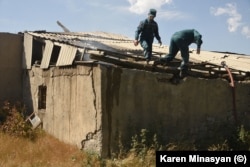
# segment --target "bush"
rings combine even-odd
[[[26,114],[25,106],[20,103],[16,103],[15,105],[11,105],[10,102],[6,101],[5,101],[3,106],[4,107],[0,108],[0,130],[10,135],[20,137],[18,136],[33,139],[35,139],[36,135],[36,133],[32,128],[31,124],[29,122],[25,121],[25,112]]]

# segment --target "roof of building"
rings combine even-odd
[[[132,39],[122,35],[103,32],[53,32],[37,31],[29,32],[30,31],[24,33],[24,39],[27,53],[31,53],[30,41],[35,40],[41,40],[45,41],[45,50],[41,59],[41,68],[49,68],[53,46],[60,46],[61,48],[60,54],[55,65],[58,66],[71,65],[75,62],[86,62],[95,61],[113,64],[125,67],[142,69],[147,70],[165,71],[172,70],[172,68],[164,67],[152,67],[152,64],[146,64],[143,56],[143,52],[141,46],[134,46]],[[197,72],[205,74],[214,74],[219,75],[227,73],[227,70],[223,67],[227,67],[236,75],[245,78],[249,78],[250,68],[250,56],[240,54],[224,52],[217,52],[201,50],[201,52],[198,56],[195,49],[190,48],[190,66],[193,72]],[[158,44],[153,44],[153,55],[152,60],[156,60],[165,55],[168,51],[168,45],[159,46]],[[180,65],[181,58],[179,53],[171,65],[176,67]],[[32,53],[30,56],[26,55],[26,59],[31,61]]]

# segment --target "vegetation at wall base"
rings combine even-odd
[[[156,134],[152,134],[148,129],[142,129],[138,134],[134,134],[131,138],[130,148],[126,150],[123,145],[119,142],[119,149],[118,153],[113,153],[111,158],[105,159],[94,153],[86,152],[82,151],[75,146],[69,145],[60,141],[39,128],[33,130],[31,125],[25,119],[27,114],[25,110],[25,106],[20,103],[12,104],[6,101],[0,111],[0,166],[3,167],[15,166],[24,167],[56,167],[54,166],[67,167],[69,166],[74,167],[126,167],[132,166],[137,167],[145,166],[146,167],[151,167],[155,166],[155,151],[162,150],[171,151],[181,151],[186,150],[195,151],[200,149],[199,143],[182,141],[178,140],[172,141],[167,144],[159,143],[159,140]],[[246,130],[244,126],[232,127],[231,134],[218,142],[208,145],[206,150],[211,151],[250,150],[250,132]]]
[[[26,110],[24,105],[19,102],[18,102],[14,104],[9,103],[11,102],[5,101],[1,109],[0,110],[0,130],[3,132],[12,136],[28,138],[32,140],[35,140],[37,131],[35,131],[33,130],[31,125],[30,122],[26,121],[25,118],[27,115]]]

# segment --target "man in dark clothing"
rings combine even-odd
[[[154,38],[155,36],[158,41],[160,45],[162,44],[161,39],[159,35],[158,29],[158,25],[154,20],[155,16],[156,18],[156,12],[158,12],[154,9],[150,9],[149,13],[148,14],[148,18],[140,22],[139,26],[137,28],[135,35],[134,45],[137,46],[140,41],[140,43],[144,51],[144,56],[148,63],[151,59],[152,53],[152,46]]]
[[[184,30],[176,32],[172,35],[169,48],[169,54],[168,54],[163,58],[160,59],[160,62],[155,62],[155,64],[160,63],[167,63],[173,60],[176,55],[178,51],[180,51],[182,59],[182,62],[180,66],[181,71],[180,75],[184,74],[185,75],[187,71],[189,59],[189,45],[193,43],[196,43],[197,45],[197,54],[200,54],[200,49],[202,42],[202,36],[197,30],[193,29],[186,29],[188,30]]]

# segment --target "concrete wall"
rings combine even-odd
[[[99,68],[94,68],[91,66],[78,66],[75,68],[50,68],[50,70],[44,71],[39,68],[33,67],[25,78],[26,82],[24,90],[31,89],[25,93],[25,97],[31,96],[32,101],[28,101],[26,97],[26,104],[29,104],[29,108],[33,108],[35,112],[39,114],[42,119],[43,124],[42,125],[44,130],[63,141],[71,144],[76,145],[80,148],[84,147],[87,151],[89,148],[95,152],[101,154],[102,143],[101,120],[102,113],[101,106],[101,94],[100,90],[101,86],[100,75],[101,73]],[[38,110],[38,87],[41,85],[47,86],[47,90],[46,109]]]
[[[20,101],[22,98],[22,66],[21,68],[23,48],[22,38],[20,35],[14,34],[4,33],[0,33],[0,74],[1,78],[0,87],[0,100],[1,102],[6,100],[13,101]]]
[[[43,128],[48,132],[61,140],[71,144],[75,144],[85,149],[94,151],[104,156],[108,156],[119,149],[119,143],[125,147],[131,145],[131,136],[138,134],[141,129],[147,129],[152,133],[157,134],[160,141],[165,143],[176,140],[197,141],[204,141],[204,135],[207,141],[214,140],[216,135],[220,137],[231,132],[227,131],[228,125],[235,124],[232,112],[233,105],[231,88],[226,80],[218,79],[203,79],[188,77],[183,80],[178,84],[171,83],[172,74],[154,73],[143,71],[117,68],[103,65],[93,66],[79,65],[75,67],[62,69],[54,68],[44,71],[39,68],[33,67],[26,77],[26,88],[31,90],[29,93],[33,99],[38,99],[38,85],[47,85],[47,102],[46,110],[37,110],[37,100],[34,100],[30,103],[43,120]],[[236,96],[237,112],[239,121],[249,127],[250,109],[249,103],[250,93],[250,81],[236,83]]]
[[[210,142],[214,144],[216,140],[223,142],[226,138],[222,137],[230,135],[230,126],[235,126],[235,119],[233,115],[233,104],[232,89],[229,85],[228,81],[220,79],[203,79],[188,77],[183,80],[178,84],[172,84],[171,80],[172,76],[171,74],[154,73],[135,70],[102,68],[104,80],[102,84],[103,92],[106,92],[106,96],[103,96],[103,102],[106,101],[103,113],[107,113],[106,117],[103,123],[109,131],[110,152],[116,151],[120,142],[127,146],[131,145],[131,136],[138,134],[140,129],[147,129],[149,132],[157,134],[158,140],[167,143],[173,141],[179,141],[203,143],[204,145]],[[236,123],[243,124],[250,129],[250,105],[249,101],[250,97],[250,81],[236,83],[236,106],[238,122]]]

